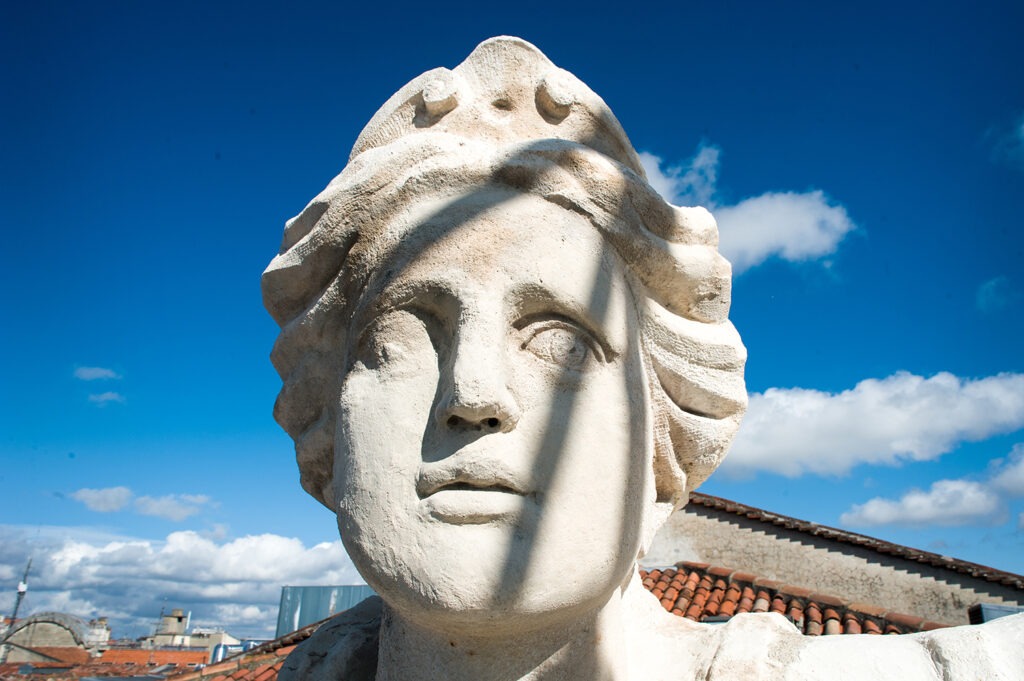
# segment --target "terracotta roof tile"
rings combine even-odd
[[[783,595],[805,599],[809,598],[811,594],[811,590],[790,585],[784,585],[779,588],[779,590]]]
[[[84,664],[90,661],[91,657],[88,651],[82,648],[75,646],[31,646],[31,650],[36,651],[48,657],[50,657],[63,663],[78,664]]]
[[[808,598],[812,601],[824,606],[838,607],[842,607],[844,603],[842,599],[831,595],[815,592],[810,594]]]
[[[769,612],[768,611],[771,599],[767,591],[763,589],[759,589],[757,592],[757,597],[752,608],[752,612],[759,613]]]
[[[181,666],[192,664],[205,664],[209,659],[209,652],[205,649],[180,650],[144,649],[139,648],[127,649],[112,648],[104,652],[96,661],[105,664],[128,664],[158,666],[171,663]]]
[[[695,621],[705,621],[709,618],[720,619],[747,612],[775,612],[785,616],[807,635],[833,635],[845,633],[907,633],[947,626],[902,613],[889,612],[885,608],[869,604],[845,601],[835,596],[816,593],[806,589],[727,568],[700,563],[682,562],[671,568],[641,570],[641,579],[646,588],[659,598],[661,605],[668,611]]]

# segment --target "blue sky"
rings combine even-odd
[[[281,585],[358,581],[338,544],[330,515],[299,489],[290,442],[269,414],[280,383],[267,358],[277,328],[261,306],[258,276],[278,249],[283,224],[339,172],[360,129],[392,92],[425,69],[458,64],[481,39],[500,34],[521,35],[587,83],[609,103],[645,160],[655,186],[671,200],[707,204],[719,218],[723,250],[735,263],[733,319],[749,350],[750,413],[728,462],[702,489],[766,509],[1024,573],[1024,273],[1024,43],[1018,39],[1024,7],[1012,2],[925,8],[924,4],[716,3],[641,7],[522,3],[506,6],[376,5],[224,3],[8,3],[0,12],[0,190],[6,258],[1,272],[0,383],[0,612],[8,614],[25,559],[35,556],[25,612],[47,609],[113,617],[116,635],[143,635],[163,605],[193,609],[196,620],[250,636],[271,633]]]

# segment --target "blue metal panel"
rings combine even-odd
[[[971,624],[979,624],[991,621],[998,618],[1024,612],[1024,607],[1013,606],[1001,604],[980,603],[970,607],[968,612],[969,616],[969,620]]]
[[[346,585],[344,586],[284,586],[282,590],[277,626],[276,637],[280,637],[307,625],[321,620],[352,607],[376,593],[367,585]]]

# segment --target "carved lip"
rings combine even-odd
[[[479,493],[484,492],[501,493],[522,496],[531,496],[531,492],[522,481],[523,476],[517,474],[501,460],[490,457],[462,456],[458,454],[441,461],[422,465],[417,480],[417,494],[422,500],[442,491]]]

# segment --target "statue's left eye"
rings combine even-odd
[[[526,328],[528,335],[522,344],[521,348],[550,363],[562,367],[579,371],[585,370],[588,363],[594,359],[600,359],[601,355],[600,349],[589,333],[569,323],[555,320],[532,325]]]

